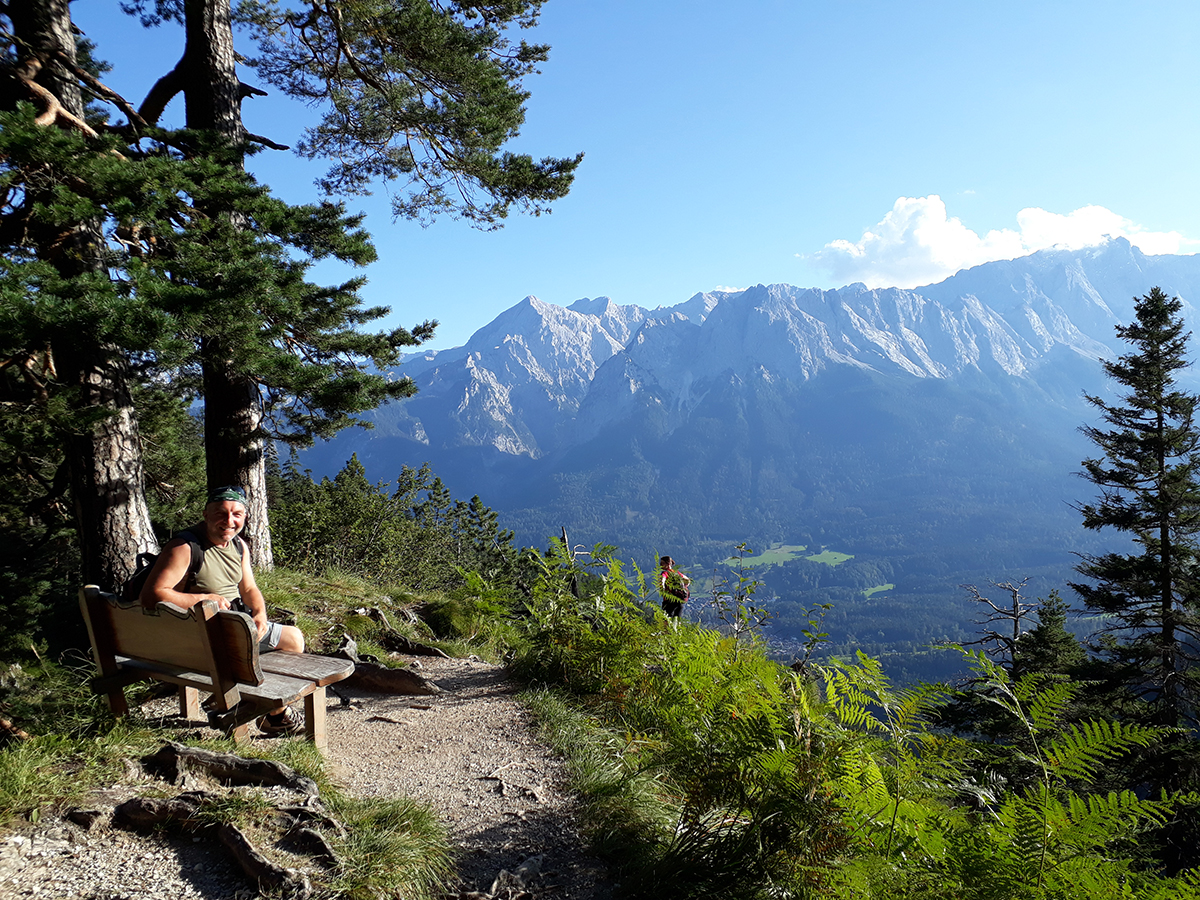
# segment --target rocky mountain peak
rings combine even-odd
[[[1002,388],[1011,380],[1051,384],[1071,358],[1089,361],[1113,354],[1113,325],[1131,318],[1133,299],[1157,284],[1189,302],[1200,290],[1200,258],[1182,256],[1148,257],[1121,238],[1083,251],[1051,250],[964,270],[940,283],[910,290],[851,284],[832,290],[763,283],[742,290],[699,292],[680,304],[654,309],[618,304],[608,297],[582,298],[565,308],[529,295],[477,331],[463,348],[410,357],[399,372],[415,379],[421,393],[387,413],[396,423],[391,433],[420,436],[431,447],[491,447],[502,454],[535,457],[565,450],[649,407],[673,411],[671,421],[679,425],[715,384],[804,385],[825,372],[846,368],[884,378],[935,380],[981,379]]]

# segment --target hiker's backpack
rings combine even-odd
[[[158,558],[159,553],[138,553],[135,562],[135,571],[121,590],[121,599],[125,602],[139,602],[142,590]],[[185,539],[189,545],[191,552],[191,559],[187,572],[189,585],[202,565],[204,549],[192,530],[184,530],[176,533],[172,539]],[[240,553],[244,553],[244,543],[238,535],[233,540]]]
[[[689,598],[690,592],[687,584],[677,570],[673,568],[665,573],[662,581],[663,587],[663,592],[682,602],[686,602]]]

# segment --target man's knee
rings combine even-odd
[[[303,652],[305,648],[305,642],[303,634],[300,629],[294,626],[283,626],[281,630],[281,634],[277,649],[282,651],[295,652]]]

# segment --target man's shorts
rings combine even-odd
[[[268,621],[267,629],[259,641],[259,649],[260,653],[276,650],[281,639],[283,626],[278,623]],[[230,610],[251,615],[249,608],[240,597],[230,601]]]
[[[282,625],[274,622],[268,622],[267,629],[263,636],[259,642],[259,649],[260,653],[271,651],[275,650],[278,646],[282,635]]]

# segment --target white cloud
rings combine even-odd
[[[982,237],[965,226],[957,217],[948,217],[944,202],[936,195],[920,198],[899,198],[894,206],[874,228],[865,231],[858,243],[839,238],[810,256],[841,283],[861,281],[872,287],[912,287],[939,281],[962,269],[995,260],[1010,259],[1048,248],[1078,249],[1098,244],[1110,237],[1124,237],[1147,254],[1191,252],[1200,244],[1175,232],[1153,232],[1101,206],[1087,206],[1064,215],[1037,208],[1026,208],[1017,213],[1017,229],[992,230]]]
[[[718,285],[712,289],[712,292],[739,293],[747,289],[746,288],[738,287],[724,286]]]

